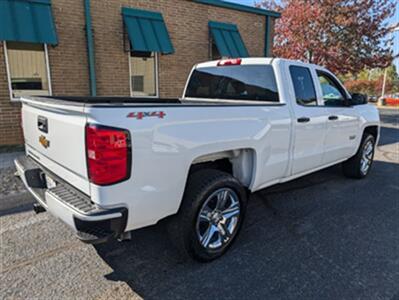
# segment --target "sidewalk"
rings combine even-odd
[[[374,105],[379,109],[385,110],[383,109],[392,110],[399,110],[399,106],[382,106]]]
[[[24,155],[24,152],[4,152],[0,154],[0,198],[3,198],[5,196],[26,191],[23,185],[21,180],[14,175],[16,171],[14,164],[14,159],[19,156]]]
[[[4,152],[0,153],[0,217],[6,215],[13,214],[18,212],[27,211],[31,209],[33,201],[33,197],[28,193],[23,184],[21,180],[14,175],[16,170],[14,166],[13,160],[19,156],[24,155],[24,152],[19,151],[15,152]]]
[[[0,153],[0,169],[3,169],[8,168],[13,166],[14,164],[13,162],[15,158],[19,156],[24,155],[24,152],[3,152],[5,153]]]

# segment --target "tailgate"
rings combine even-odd
[[[23,99],[22,116],[23,129],[27,154],[55,174],[86,194],[90,195],[90,186],[87,173],[85,143],[85,134],[86,116],[84,112],[84,106],[80,104],[69,104],[45,101],[27,99]]]

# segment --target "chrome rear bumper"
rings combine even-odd
[[[61,220],[75,231],[79,239],[88,243],[96,243],[103,242],[113,237],[117,237],[124,232],[126,226],[128,210],[124,207],[108,209],[101,208],[94,204],[89,197],[78,190],[47,170],[31,158],[26,156],[18,157],[14,162],[19,176],[28,190],[42,207]],[[49,176],[56,182],[56,186],[48,188],[45,176]]]

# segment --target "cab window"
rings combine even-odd
[[[335,79],[326,73],[321,71],[317,71],[318,78],[320,85],[322,93],[324,105],[327,106],[344,106],[345,104],[346,98],[343,89]]]
[[[317,99],[312,77],[309,68],[297,66],[290,66],[290,73],[294,88],[296,100],[297,104],[304,106],[317,106]]]
[[[207,67],[199,68],[194,71],[190,78],[185,97],[198,98],[220,99],[237,100],[274,102],[279,102],[279,96],[274,71],[271,65],[239,65],[235,66],[229,66]]]

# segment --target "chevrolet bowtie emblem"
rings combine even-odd
[[[39,141],[42,146],[47,149],[50,145],[50,141],[48,140],[47,139],[44,135],[42,135],[39,137]]]

